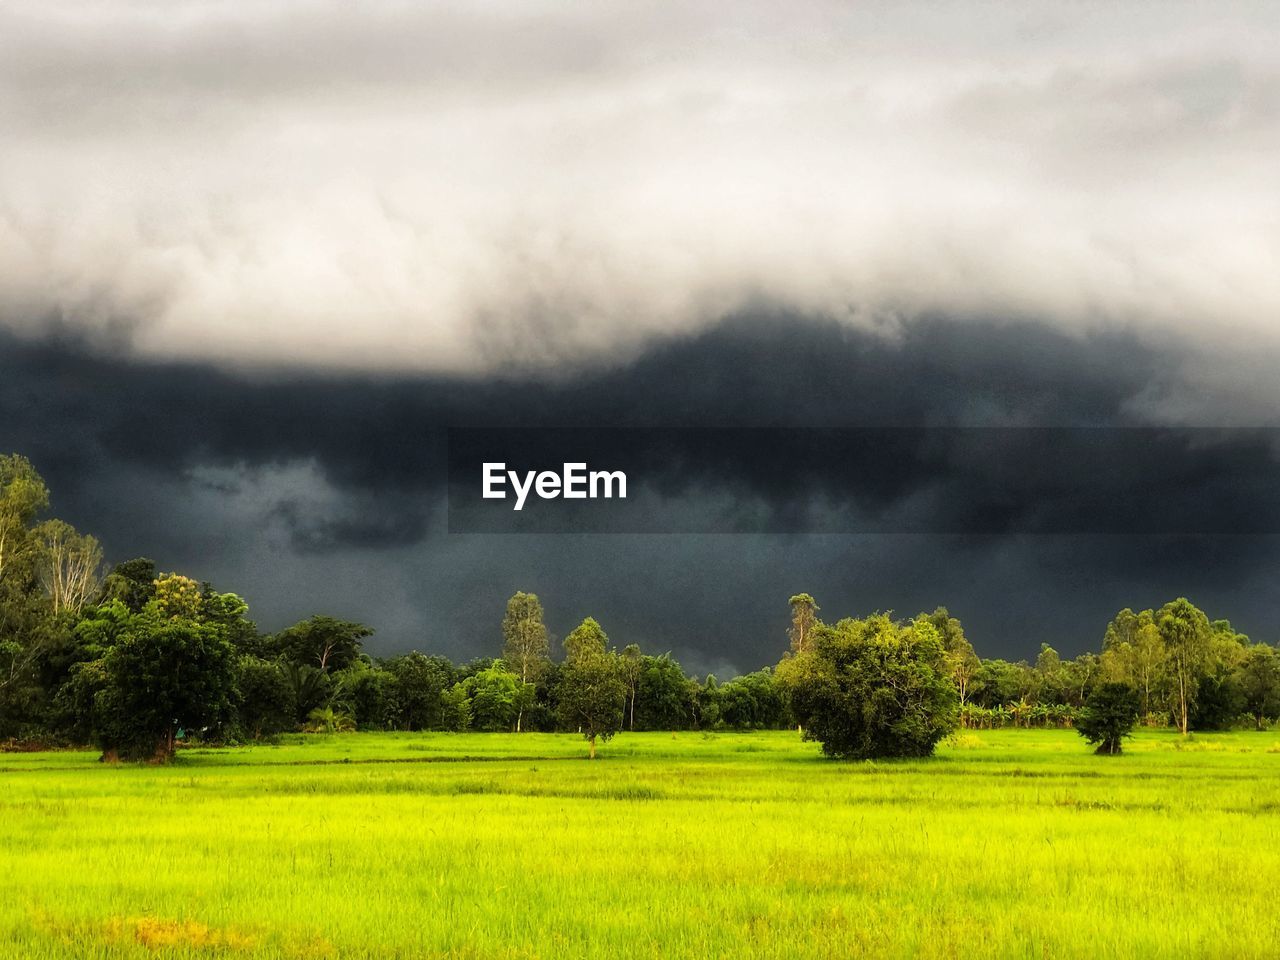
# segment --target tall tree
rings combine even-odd
[[[959,712],[958,693],[946,673],[943,647],[935,627],[923,616],[908,624],[895,623],[886,614],[876,614],[864,620],[843,619],[833,627],[823,626],[815,630],[813,655],[794,659],[807,665],[804,683],[792,691],[791,708],[804,724],[806,738],[819,741],[825,753],[840,758],[921,757],[931,755],[938,741],[957,726]]]
[[[94,536],[79,533],[69,523],[54,519],[41,523],[35,530],[39,543],[39,571],[41,583],[50,599],[53,614],[57,616],[64,613],[78,615],[92,596],[98,593],[102,563],[102,549]]]
[[[1176,724],[1184,737],[1188,731],[1189,720],[1201,677],[1210,653],[1212,632],[1207,615],[1185,598],[1179,598],[1164,605],[1156,614],[1155,622],[1168,653],[1169,669],[1173,683],[1174,713]]]
[[[792,613],[791,625],[788,632],[792,651],[796,655],[805,653],[809,648],[814,628],[817,623],[817,614],[820,609],[812,596],[806,593],[791,596],[789,603]]]
[[[623,651],[620,664],[623,679],[627,689],[628,705],[628,730],[635,731],[635,705],[640,678],[644,664],[644,659],[640,647],[636,644],[629,644]]]
[[[549,660],[549,636],[544,621],[543,608],[536,594],[521,592],[513,595],[508,602],[502,624],[504,640],[503,658],[509,671],[517,677],[522,685],[535,685],[546,670]],[[523,723],[524,709],[522,697],[516,720],[516,731],[520,732]]]
[[[558,707],[562,723],[566,726],[578,729],[589,744],[589,759],[595,759],[597,740],[607,741],[622,728],[626,696],[626,687],[621,675],[618,655],[606,648],[607,638],[602,628],[593,618],[587,618],[565,638],[566,661],[560,675]]]
[[[961,621],[951,615],[945,606],[938,606],[927,618],[938,632],[943,644],[947,669],[958,690],[961,708],[969,700],[970,684],[981,663],[970,641],[966,638]]]
[[[5,584],[6,575],[13,577],[14,569],[33,562],[35,545],[31,529],[38,514],[49,505],[48,492],[43,480],[26,458],[16,454],[0,456],[0,584]]]

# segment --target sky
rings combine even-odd
[[[776,661],[785,644],[787,596],[813,592],[827,617],[950,607],[983,654],[1033,658],[1043,641],[1070,655],[1097,646],[1109,615],[1185,595],[1263,639],[1277,639],[1276,532],[1265,482],[1270,446],[1236,432],[1150,497],[1209,523],[1117,530],[1090,515],[1111,488],[1061,455],[1001,474],[1000,518],[940,533],[937,524],[855,535],[824,517],[867,493],[907,504],[912,472],[834,455],[784,470],[769,440],[780,427],[1275,427],[1280,339],[1280,9],[1269,3],[734,3],[221,3],[5,0],[0,12],[0,447],[28,455],[51,484],[55,513],[100,537],[111,561],[140,555],[246,596],[265,630],[320,611],[371,623],[376,655],[416,648],[462,658],[497,653],[503,601],[517,589],[538,591],[556,636],[593,614],[616,641],[674,653],[692,670],[728,675]],[[442,477],[445,430],[478,427],[747,427],[716,448],[726,467],[679,477],[680,533],[554,533],[451,534]],[[716,533],[727,501],[810,518],[772,533]],[[1051,533],[1006,518],[1044,514],[1044,472],[1070,476],[1071,508]],[[929,475],[962,513],[973,492],[953,456]]]

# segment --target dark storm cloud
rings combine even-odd
[[[516,588],[542,592],[560,634],[580,615],[599,614],[616,636],[671,649],[702,669],[749,669],[777,657],[788,592],[811,589],[835,615],[891,606],[905,613],[943,601],[963,616],[989,651],[1023,656],[1043,638],[1069,651],[1085,647],[1115,607],[1158,603],[1169,594],[1188,592],[1249,625],[1275,592],[1256,578],[1274,560],[1275,540],[1266,537],[784,536],[449,536],[443,529],[443,428],[450,426],[891,426],[1137,426],[1146,423],[1143,397],[1180,392],[1181,358],[1122,336],[1072,337],[1032,324],[916,321],[893,342],[825,322],[759,315],[661,345],[630,363],[561,379],[294,375],[253,379],[192,364],[146,363],[96,354],[73,341],[0,343],[0,408],[6,412],[0,447],[26,452],[49,479],[57,513],[102,537],[113,559],[140,553],[246,592],[269,627],[323,608],[363,618],[380,627],[379,651],[426,645],[462,657],[492,651],[500,603]],[[812,491],[776,487],[772,468],[753,473],[750,448],[720,451],[737,470],[720,484],[779,501]],[[715,483],[688,491],[689,511],[715,509]],[[1253,454],[1244,446],[1212,460],[1229,477]],[[836,470],[820,481],[837,492],[866,482]]]

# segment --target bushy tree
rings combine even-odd
[[[589,744],[589,758],[595,759],[597,740],[607,741],[622,729],[626,692],[617,654],[607,648],[607,638],[602,628],[593,618],[586,618],[564,641],[567,657],[561,673],[558,691],[558,708],[562,723],[568,728],[579,730]]]
[[[406,655],[387,660],[382,666],[395,680],[394,693],[398,707],[398,724],[403,730],[449,729],[445,714],[444,696],[458,680],[454,665],[446,658],[413,652]]]
[[[1122,740],[1130,734],[1137,720],[1140,703],[1139,695],[1128,684],[1112,682],[1100,684],[1091,694],[1077,721],[1077,729],[1090,745],[1097,744],[1097,754],[1114,755],[1121,753]]]
[[[327,616],[313,616],[278,633],[272,640],[273,652],[297,664],[315,667],[325,673],[342,670],[351,665],[362,653],[362,641],[373,634],[372,627]]]
[[[1236,684],[1241,696],[1243,710],[1253,719],[1256,729],[1263,730],[1280,715],[1280,657],[1275,649],[1264,644],[1257,644],[1248,649],[1242,661],[1236,669]]]
[[[833,626],[820,625],[815,631],[812,652],[806,656],[803,673],[789,674],[792,710],[803,725],[805,738],[818,741],[829,756],[855,759],[927,756],[958,723],[958,694],[948,675],[942,643],[935,627],[923,617],[906,624],[896,623],[885,614],[877,614],[863,620],[845,619]]]
[[[696,693],[696,684],[685,673],[678,662],[666,654],[660,656],[647,656],[643,658],[636,691],[636,728],[642,730],[680,730],[689,728],[693,722],[692,706]]]
[[[197,732],[220,725],[230,719],[235,681],[235,650],[217,628],[188,618],[163,617],[147,610],[133,618],[121,641],[114,645],[101,660],[105,684],[95,697],[96,727],[105,758],[167,762],[173,755],[179,729]]]
[[[777,729],[790,722],[786,696],[773,671],[767,668],[759,671],[739,676],[719,687],[719,720],[726,726],[738,729]]]
[[[267,661],[251,655],[242,655],[238,661],[236,678],[237,714],[241,731],[246,736],[256,739],[275,735],[296,727],[297,710],[292,689],[280,664]]]
[[[463,680],[460,686],[466,697],[470,728],[483,731],[512,731],[522,708],[527,702],[527,685],[521,683],[518,677],[500,665],[493,665]]]
[[[987,708],[1002,707],[1016,702],[1023,698],[1028,689],[1027,676],[1030,669],[1024,664],[994,658],[983,661],[974,672],[971,682],[971,698],[980,706]]]

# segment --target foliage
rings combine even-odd
[[[804,737],[822,742],[824,752],[835,757],[857,759],[930,756],[938,742],[955,728],[958,721],[958,692],[947,676],[943,647],[936,628],[924,617],[907,624],[896,623],[884,614],[876,614],[864,620],[845,619],[833,626],[821,625],[815,630],[813,651],[793,658],[789,669],[781,674],[791,690],[792,710],[804,728]]]
[[[595,759],[597,740],[607,741],[622,729],[627,690],[617,654],[606,648],[607,637],[598,623],[592,618],[586,618],[564,641],[567,658],[561,673],[558,690],[559,712],[562,722],[569,728],[576,726],[589,744],[589,757]]]
[[[1122,740],[1130,735],[1137,719],[1140,703],[1137,693],[1126,684],[1109,682],[1100,685],[1091,693],[1084,709],[1077,718],[1077,729],[1090,745],[1097,744],[1096,753],[1113,755],[1121,753]]]
[[[373,634],[373,629],[364,625],[327,616],[313,616],[282,631],[272,638],[271,645],[275,654],[301,665],[313,666],[326,673],[345,669],[358,659],[362,651],[362,641]]]

